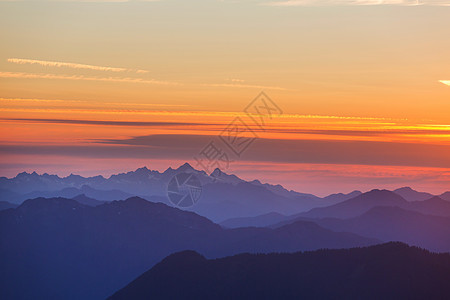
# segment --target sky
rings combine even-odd
[[[0,176],[11,177],[22,171],[57,174],[105,175],[132,170],[144,166],[161,171],[188,162],[196,168],[211,171],[217,167],[246,179],[281,184],[290,189],[324,195],[335,192],[408,186],[438,194],[450,189],[450,12],[450,1],[354,0],[253,1],[177,0],[143,1],[35,1],[0,1]]]

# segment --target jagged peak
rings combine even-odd
[[[144,171],[152,171],[145,166],[143,167],[141,167],[135,170],[135,172]]]
[[[71,178],[69,179],[76,178],[84,178],[80,175],[79,175],[71,173],[69,176],[68,176],[64,178]]]
[[[215,168],[213,172],[211,172],[210,176],[217,177],[222,175],[223,174],[227,174],[225,173],[224,172],[219,169],[221,168]]]
[[[187,162],[186,162],[178,168],[176,169],[179,171],[194,170],[196,170]]]
[[[183,251],[174,253],[166,257],[161,263],[165,264],[170,263],[182,263],[186,265],[187,264],[193,263],[201,261],[206,261],[206,259],[204,256],[193,250],[185,250]]]
[[[396,191],[417,191],[412,188],[408,186],[404,186],[406,187],[400,187],[400,188],[393,190]]]

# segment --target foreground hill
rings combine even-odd
[[[435,254],[399,243],[389,243],[370,247],[341,250],[320,250],[312,252],[289,254],[262,254],[256,255],[244,254],[213,260],[208,260],[196,252],[186,251],[171,255],[109,298],[113,300],[126,299],[450,299],[450,286],[448,282],[450,275],[450,254]]]
[[[58,198],[40,198],[28,200],[17,208],[0,211],[0,283],[1,299],[101,299],[107,297],[169,254],[188,249],[196,250],[210,258],[236,254],[243,252],[264,253],[280,251],[300,251],[324,248],[345,248],[377,244],[378,240],[366,238],[350,233],[336,233],[311,222],[299,221],[276,229],[264,228],[247,228],[227,230],[205,218],[194,213],[173,208],[161,203],[153,203],[134,196],[124,201],[115,201],[95,206],[84,205],[72,199]]]

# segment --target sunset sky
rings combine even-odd
[[[104,175],[128,171],[144,166],[161,171],[188,162],[200,169],[195,159],[212,140],[232,159],[225,171],[246,179],[281,184],[290,189],[322,195],[334,192],[348,192],[354,189],[393,188],[404,186],[440,193],[450,189],[450,0],[422,1],[384,0],[220,1],[211,0],[111,1],[0,1],[0,176],[11,177],[22,171],[57,174]],[[219,137],[238,116],[247,126],[246,137],[255,136],[254,142],[238,158]],[[281,111],[264,116],[266,123],[261,127],[243,111],[261,92],[265,92]]]

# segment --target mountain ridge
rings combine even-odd
[[[338,233],[309,222],[300,221],[277,229],[261,228],[224,229],[210,220],[195,213],[168,206],[163,203],[151,202],[138,197],[132,197],[127,199],[108,202],[95,206],[82,205],[73,199],[59,198],[41,198],[29,199],[16,208],[0,211],[0,245],[9,245],[0,249],[0,289],[2,293],[16,299],[43,298],[76,299],[97,299],[106,297],[163,258],[171,253],[187,249],[199,251],[207,257],[212,258],[245,252],[262,253],[307,250],[323,248],[343,248],[377,244],[379,240],[350,233]]]
[[[193,251],[184,251],[170,255],[107,299],[113,300],[128,299],[175,299],[179,298],[198,299],[297,299],[301,298],[316,299],[332,299],[336,298],[349,299],[443,299],[450,296],[450,287],[447,283],[450,273],[450,254],[436,254],[400,243],[387,243],[375,246],[340,250],[321,250],[288,254],[243,254],[211,260]]]

